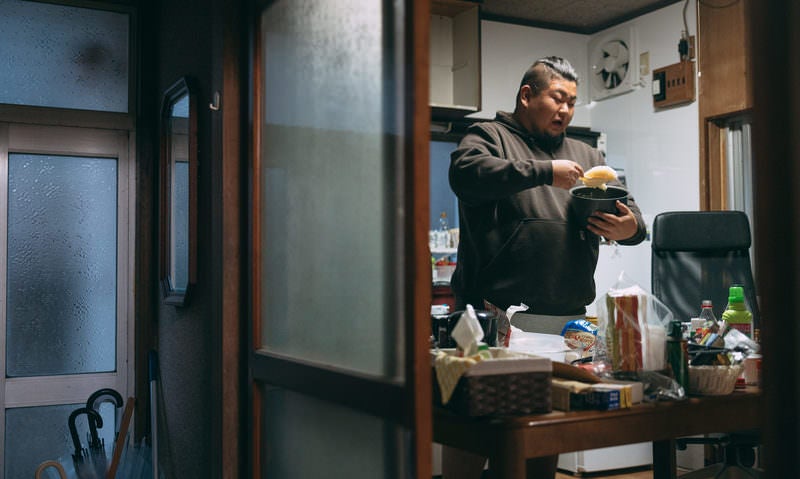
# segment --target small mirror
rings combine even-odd
[[[196,246],[197,121],[196,99],[185,76],[171,86],[165,93],[162,106],[161,121],[160,196],[160,278],[165,303],[181,306],[186,304],[191,286],[196,282]]]

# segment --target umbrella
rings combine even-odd
[[[104,478],[107,468],[107,460],[104,440],[98,438],[97,428],[93,421],[89,421],[90,437],[88,452],[89,458],[95,466],[95,469],[102,472]],[[121,408],[123,405],[123,400],[120,394],[116,390],[109,388],[104,388],[96,391],[90,395],[86,403],[86,408],[99,413],[99,406],[104,402],[113,402],[116,408]],[[115,425],[116,423],[116,414],[115,416]]]
[[[104,441],[98,437],[97,429],[103,427],[103,421],[96,408],[105,400],[111,400],[118,409],[122,399],[117,392],[111,389],[101,389],[90,396],[86,406],[75,410],[70,414],[68,424],[75,452],[60,457],[56,460],[45,461],[37,467],[35,479],[152,479],[153,475],[152,458],[152,448],[143,440],[137,445],[129,432],[136,401],[134,397],[129,397],[126,402],[112,448],[107,458]],[[88,422],[88,447],[82,447],[76,422],[80,415],[86,415]]]
[[[129,397],[127,402],[113,448],[113,453],[112,460],[106,475],[106,479],[116,479],[117,471],[122,458],[123,448],[126,441],[128,429],[132,416],[135,404],[135,398]]]
[[[158,468],[158,436],[157,421],[158,417],[157,412],[157,387],[159,371],[158,358],[157,354],[155,350],[150,350],[148,357],[148,368],[150,384],[151,416],[150,420],[151,428],[151,457],[152,477],[156,479],[160,478]]]
[[[144,438],[137,444],[129,437],[127,438],[117,474],[115,479],[153,479],[152,455],[151,448],[147,444]]]
[[[53,460],[49,460],[41,463],[38,467],[35,473],[35,479],[42,479],[42,474],[49,468],[55,469],[59,479],[67,479],[67,475],[65,470],[61,463]]]
[[[102,418],[94,409],[83,407],[75,410],[71,413],[68,420],[68,424],[74,447],[74,452],[72,455],[72,461],[76,474],[79,479],[99,479],[104,477],[105,469],[105,464],[96,464],[94,458],[92,458],[87,449],[82,448],[80,439],[77,432],[76,424],[76,420],[79,415],[85,414],[90,425],[90,430],[93,421],[96,427],[102,427],[103,423]],[[95,428],[91,435],[90,442],[100,442],[97,437]]]

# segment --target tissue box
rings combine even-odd
[[[552,365],[550,359],[533,355],[508,351],[502,348],[490,348],[493,358],[481,361],[469,368],[460,378],[447,405],[442,405],[440,388],[434,371],[433,379],[434,399],[435,403],[459,414],[470,416],[502,416],[547,413],[552,411],[551,393]],[[442,350],[449,354],[455,354],[455,350]]]

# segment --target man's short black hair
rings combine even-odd
[[[578,85],[579,79],[577,73],[569,62],[563,58],[555,56],[550,56],[537,59],[525,73],[520,84],[520,88],[525,85],[529,85],[533,91],[535,95],[547,88],[553,79],[558,78],[574,82]],[[516,100],[519,101],[519,89]]]

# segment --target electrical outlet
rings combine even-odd
[[[684,61],[671,65],[653,70],[652,85],[652,91],[654,107],[661,108],[685,103],[689,103],[695,100],[694,62],[690,61]]]
[[[639,58],[639,63],[640,77],[645,77],[650,73],[649,56],[649,52],[644,52],[640,53]]]

